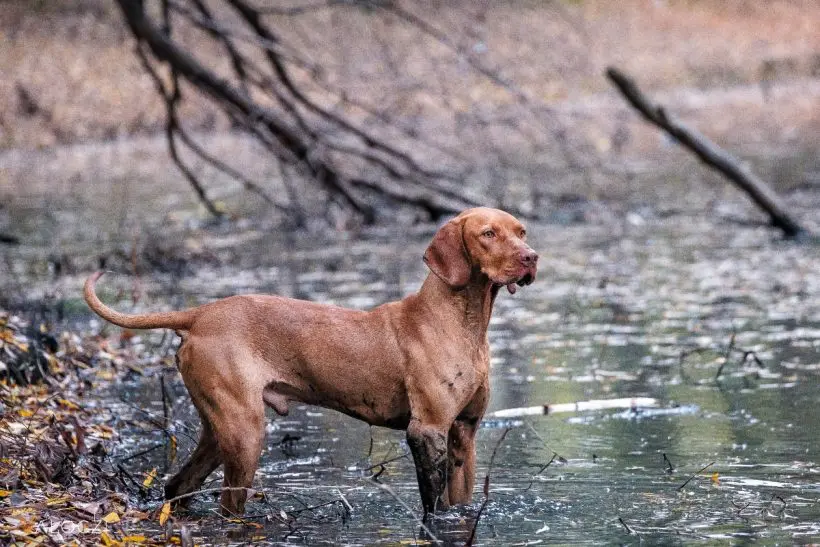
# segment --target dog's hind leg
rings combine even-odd
[[[198,445],[187,462],[183,466],[168,482],[165,487],[165,498],[170,499],[189,494],[199,489],[205,480],[221,463],[219,449],[210,422],[201,412],[202,429]],[[190,503],[192,497],[186,497],[176,501],[177,505],[184,507]]]
[[[224,468],[224,489],[221,495],[221,509],[224,516],[235,516],[244,514],[244,505],[258,465],[265,433],[264,423],[265,417],[261,394],[253,403],[244,401],[244,407],[232,407],[219,420],[220,428],[215,432]]]

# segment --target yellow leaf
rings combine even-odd
[[[100,537],[100,541],[103,545],[108,546],[112,546],[117,545],[118,542],[117,542],[110,537],[105,531],[102,531]]]
[[[53,373],[61,372],[64,370],[62,365],[60,361],[54,355],[50,354],[46,354],[46,358],[48,361],[50,369]]]
[[[719,486],[719,474],[718,472],[714,472],[711,476],[711,481],[713,485],[718,486]]]
[[[102,521],[108,524],[114,524],[120,522],[120,518],[118,514],[116,512],[112,511],[104,517],[103,516]]]
[[[17,347],[20,351],[24,352],[28,352],[29,346],[27,343],[21,342],[15,339],[11,339],[9,342],[13,345]]]
[[[159,523],[162,527],[166,523],[171,513],[171,507],[170,503],[165,503],[162,507],[160,512],[159,519]]]
[[[13,492],[10,490],[0,490],[0,498],[8,497],[8,496],[12,495]]]
[[[145,479],[143,482],[143,486],[147,488],[150,487],[157,475],[157,470],[158,469],[154,468],[148,473],[147,474]]]
[[[60,505],[65,503],[71,499],[71,497],[67,496],[63,496],[61,497],[56,497],[46,500],[46,504],[47,506],[51,506]]]
[[[69,400],[62,398],[58,399],[57,400],[58,404],[70,410],[79,410],[80,408],[81,407],[77,404]]]
[[[99,379],[104,380],[113,380],[115,376],[114,372],[110,370],[97,370],[96,375]]]
[[[144,543],[147,541],[147,537],[143,535],[129,535],[123,537],[122,541],[127,544],[130,543]]]
[[[172,435],[170,437],[169,456],[169,460],[172,464],[175,461],[177,453],[177,448],[178,444],[176,436]]]
[[[29,409],[19,409],[18,411],[18,415],[24,418],[30,417],[34,415],[34,411]]]

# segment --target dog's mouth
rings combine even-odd
[[[510,294],[515,294],[518,286],[523,286],[531,284],[535,278],[535,273],[531,271],[527,271],[524,275],[517,280],[505,283],[499,283],[499,285],[504,285],[507,289]]]

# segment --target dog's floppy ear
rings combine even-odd
[[[464,244],[462,235],[463,223],[456,221],[450,221],[438,230],[422,258],[433,273],[453,288],[462,288],[468,284],[471,274],[471,267]]]

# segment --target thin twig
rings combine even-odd
[[[348,511],[352,513],[353,512],[353,508],[339,488],[337,488],[336,491],[339,496],[344,504]]]
[[[667,456],[666,453],[663,453],[663,460],[666,466],[665,471],[670,474],[674,473],[675,468]]]
[[[389,493],[416,521],[427,534],[431,541],[437,543],[441,543],[441,542],[411,508],[398,495],[389,485],[375,481],[370,481],[381,489]]]
[[[530,482],[524,491],[527,491],[533,486],[535,478],[537,477],[553,463],[559,455],[555,452],[553,452],[552,456],[548,462],[539,468],[539,469],[536,473],[532,475]]]
[[[372,465],[361,470],[364,471],[369,471],[378,467],[384,467],[385,465],[393,462],[407,457],[411,452],[406,452],[402,454],[388,459]]]
[[[622,517],[618,518],[619,523],[623,526],[630,535],[635,535],[638,533],[626,523]]]
[[[183,499],[202,494],[242,491],[251,494],[255,493],[258,490],[248,487],[234,487],[224,486],[217,488],[211,488],[198,490],[177,496],[163,501],[163,504],[172,504]]]
[[[493,450],[489,463],[487,473],[484,480],[484,485],[483,489],[484,499],[477,513],[469,538],[465,543],[465,547],[471,547],[474,543],[478,524],[485,508],[489,501],[489,496],[490,476],[494,463],[497,452],[503,441],[511,429],[509,426],[503,432],[497,441]]]
[[[131,460],[149,453],[157,449],[162,447],[167,446],[167,443],[158,443],[148,448],[127,456],[120,458],[118,463],[124,463]]]
[[[213,216],[218,217],[223,216],[207,195],[198,178],[181,159],[178,153],[175,140],[176,131],[179,125],[176,116],[176,102],[179,100],[174,98],[174,94],[166,88],[165,84],[149,61],[144,51],[142,43],[137,42],[135,49],[138,58],[153,81],[157,90],[166,105],[166,124],[165,131],[169,152],[172,159],[192,187],[201,201]]]
[[[700,470],[693,474],[682,484],[676,489],[681,492],[688,484],[690,482],[697,476],[710,467],[716,463],[713,461],[700,469]]]
[[[724,355],[723,361],[716,372],[715,378],[716,382],[722,374],[723,369],[728,362],[732,352],[734,348],[736,336],[736,332],[733,332],[730,339],[727,349]]]

